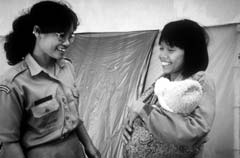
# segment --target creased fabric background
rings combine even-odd
[[[99,148],[104,158],[122,158],[122,153],[121,130],[126,117],[127,112],[126,105],[133,101],[141,91],[150,86],[161,73],[161,65],[158,59],[158,46],[153,44],[158,32],[155,30],[151,31],[124,32],[118,33],[85,33],[77,34],[77,38],[69,50],[69,56],[73,61],[77,74],[78,84],[80,91],[80,113],[89,133],[97,147]],[[240,59],[238,59],[240,48],[240,39],[239,26],[236,24],[232,24],[206,28],[210,36],[209,50],[210,62],[207,71],[213,78],[216,84],[217,100],[215,121],[204,151],[205,158],[239,158],[239,144],[239,128],[240,122],[239,118],[240,94]],[[2,38],[0,42],[1,49],[0,54],[0,75],[10,67],[6,65],[5,55],[2,46],[4,40]]]
[[[126,115],[126,105],[131,103],[131,102],[136,96],[137,87],[143,86],[148,66],[150,62],[150,58],[153,42],[158,32],[159,31],[143,31],[139,32],[117,33],[82,34],[78,35],[75,43],[69,52],[71,52],[70,57],[73,59],[77,74],[78,84],[80,91],[80,112],[91,137],[96,145],[100,150],[103,158],[113,158],[122,157],[122,148],[123,146],[121,136],[122,129]]]

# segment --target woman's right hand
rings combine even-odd
[[[122,137],[125,144],[127,144],[131,138],[131,137],[133,130],[133,121],[139,116],[138,113],[131,111],[130,111],[128,115],[128,119],[127,123],[124,128],[123,131],[123,135]]]
[[[123,131],[123,135],[122,138],[125,144],[127,144],[131,138],[131,135],[133,131],[133,127],[128,124],[124,127]]]

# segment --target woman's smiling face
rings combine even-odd
[[[73,29],[71,26],[71,29],[65,34],[61,35],[61,33],[55,33],[41,34],[41,37],[39,41],[38,45],[43,55],[48,56],[51,58],[55,59],[59,59],[64,57],[66,49],[68,48],[71,43],[70,39],[73,33]]]
[[[184,58],[184,50],[176,46],[171,46],[166,43],[167,42],[162,41],[160,44],[159,50],[160,50],[159,58],[161,62],[164,74],[170,74],[170,76],[174,77],[174,78],[181,74],[183,68]]]

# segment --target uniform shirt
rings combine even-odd
[[[38,64],[29,53],[24,60],[13,67],[1,77],[0,88],[0,139],[4,142],[12,142],[21,141],[26,148],[31,147],[51,141],[62,137],[75,129],[78,124],[83,122],[79,119],[78,106],[78,101],[79,95],[75,83],[74,69],[70,61],[65,59],[62,59],[56,62],[55,67],[55,75],[49,73]]]

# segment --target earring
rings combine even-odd
[[[36,24],[33,28],[33,32],[32,33],[36,36],[34,37],[38,37],[38,36],[40,32],[40,29]]]
[[[36,37],[37,37],[37,33],[34,31],[31,33]]]

